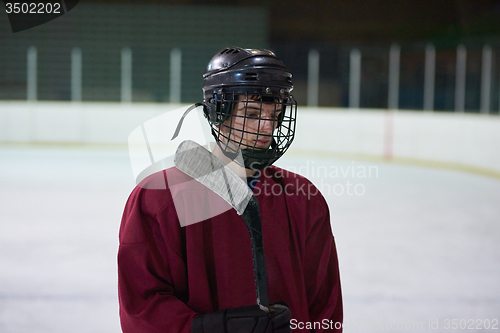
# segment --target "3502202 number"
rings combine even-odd
[[[54,3],[28,3],[23,2],[23,3],[5,3],[6,9],[6,13],[9,14],[13,13],[14,14],[61,14],[61,4],[56,2]]]
[[[444,319],[444,329],[449,329],[454,330],[459,329],[482,330],[499,330],[499,323],[498,319],[491,319],[493,320],[485,319],[467,319],[469,320],[463,319]]]

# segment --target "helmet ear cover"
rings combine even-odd
[[[217,126],[223,124],[234,107],[234,101],[235,93],[224,93],[220,92],[214,92],[212,96],[206,99],[203,104],[203,108],[204,114],[208,121],[213,125]]]

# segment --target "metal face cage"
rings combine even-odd
[[[245,169],[260,170],[272,164],[285,153],[294,139],[297,104],[291,95],[280,93],[272,93],[271,89],[267,88],[268,94],[255,92],[251,90],[226,92],[221,94],[215,94],[212,102],[211,113],[208,117],[212,128],[212,132],[221,151],[229,158],[234,160],[241,150]]]

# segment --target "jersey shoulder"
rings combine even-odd
[[[172,204],[176,193],[175,189],[181,188],[183,184],[187,184],[194,179],[174,167],[171,168],[159,171],[148,176],[138,183],[130,195],[127,205],[134,204],[140,204],[141,210],[148,215],[154,215],[167,206]]]
[[[120,231],[120,242],[123,244],[134,244],[148,241],[152,236],[154,230],[158,229],[158,225],[161,219],[171,221],[163,228],[168,228],[175,230],[179,224],[174,202],[175,194],[175,189],[177,185],[182,186],[183,182],[193,181],[191,178],[174,167],[165,170],[159,171],[148,176],[141,181],[137,185],[130,194],[124,209]],[[174,191],[170,190],[174,187]]]

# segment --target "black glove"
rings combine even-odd
[[[196,316],[191,325],[191,333],[284,333],[291,333],[290,325],[291,313],[288,307],[279,303],[271,305],[269,314],[260,309],[258,305],[224,309],[213,313],[203,314]]]

